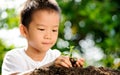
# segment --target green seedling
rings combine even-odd
[[[72,55],[74,47],[75,46],[70,46],[70,51],[69,58],[70,56],[70,61],[73,67],[77,67],[76,63],[77,59],[78,58],[73,57]]]

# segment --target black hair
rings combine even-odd
[[[22,24],[26,27],[28,28],[30,23],[32,19],[32,14],[37,10],[46,10],[50,11],[50,10],[58,12],[60,15],[60,11],[61,12],[59,7],[56,1],[54,0],[27,0],[25,3],[23,8],[20,14],[20,20],[21,24]],[[53,2],[52,3],[52,1],[53,1]]]

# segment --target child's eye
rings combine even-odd
[[[52,30],[53,32],[57,32],[59,30]]]
[[[46,29],[38,28],[38,30],[43,31]]]

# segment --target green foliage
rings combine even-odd
[[[0,29],[3,28],[11,29],[15,27],[18,27],[19,23],[19,18],[15,9],[14,8],[10,9],[7,8],[3,10],[0,10]]]
[[[68,56],[72,57],[72,54],[74,46],[70,46],[70,55]]]
[[[63,29],[64,24],[66,21],[70,21],[72,24],[72,29],[74,33],[74,34],[78,34],[81,36],[74,40],[67,40],[70,42],[70,46],[71,44],[77,46],[79,41],[80,40],[85,38],[88,33],[90,33],[94,36],[94,40],[96,44],[97,45],[102,48],[104,52],[106,55],[106,57],[101,60],[104,64],[105,66],[110,67],[114,67],[114,63],[112,62],[116,59],[114,58],[120,58],[120,39],[119,41],[120,35],[120,20],[119,22],[120,16],[120,2],[117,0],[83,0],[58,0],[59,3],[62,10],[62,22],[61,24]],[[58,36],[64,39],[64,38],[62,34],[64,33],[64,30],[61,29],[60,36]]]

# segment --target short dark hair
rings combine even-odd
[[[21,24],[22,24],[26,27],[28,28],[30,23],[32,19],[32,14],[37,10],[48,10],[48,11],[52,10],[58,12],[60,15],[61,12],[59,7],[56,1],[54,0],[54,2],[51,1],[53,0],[27,0],[25,3],[23,8],[20,14],[20,20]]]

